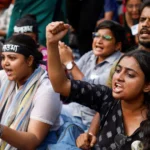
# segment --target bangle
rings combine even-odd
[[[4,127],[1,123],[0,125],[0,138],[1,138],[3,133]]]
[[[96,136],[92,133],[91,132],[87,133],[92,136]]]

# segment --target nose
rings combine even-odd
[[[6,59],[2,59],[1,64],[2,62],[2,66],[9,66],[10,63],[9,63],[8,59],[4,58]]]
[[[122,81],[123,83],[124,79],[124,72],[122,71],[116,75],[118,76],[116,77],[118,81]]]
[[[103,39],[101,35],[100,37],[97,38],[97,41],[98,43],[102,43]]]
[[[132,12],[137,12],[138,10],[138,9],[135,5],[132,10],[134,11]]]

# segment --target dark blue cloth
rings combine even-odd
[[[65,128],[63,132],[61,134],[58,140],[57,144],[49,144],[47,149],[50,150],[62,150],[60,149],[67,150],[81,150],[77,147],[76,146],[76,140],[78,136],[82,133],[84,133],[84,131],[78,126],[69,122],[68,122],[64,124]]]
[[[100,15],[99,19],[100,19],[104,18],[104,14],[107,12],[112,11],[114,12],[113,19],[114,21],[118,21],[118,5],[116,0],[104,0],[104,8]]]

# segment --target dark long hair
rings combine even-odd
[[[131,51],[127,53],[121,57],[118,63],[119,63],[121,59],[127,56],[127,57],[131,57],[135,58],[138,63],[140,67],[140,68],[144,74],[145,78],[145,83],[150,83],[150,52],[142,50],[137,49],[132,51]],[[146,116],[147,114],[147,119],[141,123],[141,131],[142,131],[144,136],[142,141],[144,148],[143,150],[150,150],[150,92],[146,92],[148,93],[144,93],[144,103],[147,108],[147,111],[148,109]]]

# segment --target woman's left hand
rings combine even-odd
[[[68,62],[74,61],[73,54],[71,48],[65,44],[63,42],[59,41],[59,45],[58,48],[59,46],[59,51],[60,57],[62,64],[66,65]]]

